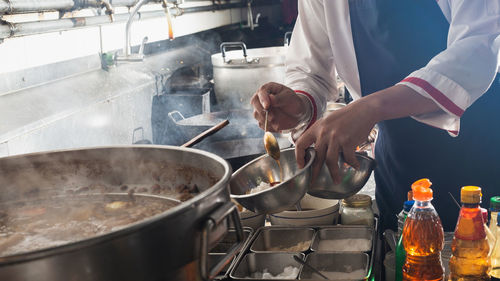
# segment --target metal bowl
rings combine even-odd
[[[302,169],[298,169],[295,154],[295,148],[281,150],[280,162],[283,168],[283,176],[285,180],[281,183],[271,188],[252,194],[245,194],[251,189],[258,186],[261,181],[272,182],[277,181],[280,177],[280,170],[275,160],[267,155],[264,155],[250,162],[239,169],[232,175],[230,182],[231,197],[248,210],[258,213],[275,213],[287,210],[298,202],[305,194],[311,179],[311,165],[315,158],[315,152],[313,148],[306,150],[306,166]]]
[[[339,164],[341,179],[341,184],[334,184],[331,178],[329,170],[325,163],[323,166],[318,176],[309,188],[307,193],[313,196],[329,199],[343,199],[353,195],[360,191],[366,183],[376,165],[376,163],[374,159],[361,153],[355,153],[360,166],[360,168],[356,170],[344,161],[343,157],[339,157]]]

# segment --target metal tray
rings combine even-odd
[[[356,281],[366,281],[373,277],[372,276],[373,266],[377,239],[372,236],[371,243],[371,249],[366,252],[347,252],[321,253],[313,252],[311,248],[303,253],[269,252],[261,252],[255,253],[251,251],[251,246],[253,246],[259,236],[264,232],[275,230],[289,229],[296,230],[312,229],[315,233],[315,237],[319,235],[319,233],[325,230],[336,229],[355,229],[362,233],[364,228],[371,230],[372,235],[378,235],[378,220],[376,217],[373,228],[362,226],[343,225],[321,226],[312,226],[306,227],[292,226],[288,227],[278,226],[263,227],[259,228],[245,244],[243,251],[238,256],[233,264],[229,275],[232,280],[272,280],[270,279],[261,279],[249,278],[240,273],[247,269],[247,274],[251,260],[257,263],[263,263],[258,260],[265,255],[269,256],[280,253],[283,254],[288,255],[293,258],[294,254],[307,257],[321,254],[342,255],[346,256],[345,261],[349,261],[356,262],[356,264],[364,263],[363,259],[367,257],[366,276]],[[272,274],[273,272],[270,267],[274,263],[271,261],[264,263]],[[286,279],[271,279],[274,280],[283,281]],[[310,280],[324,280],[322,279],[307,279]],[[309,258],[310,260],[305,259],[308,262],[314,258]],[[252,268],[257,268],[257,264],[251,266],[255,266]],[[284,267],[279,269],[282,273]],[[303,267],[301,271],[305,271]]]
[[[340,225],[331,227],[319,229],[316,234],[311,249],[315,252],[370,252],[373,247],[373,234],[375,233],[373,228],[365,226],[341,226]]]
[[[258,234],[255,240],[252,244],[250,250],[255,253],[272,252],[305,252],[309,250],[314,236],[315,230],[312,228],[280,227],[278,228],[263,228]]]
[[[318,270],[331,280],[363,280],[368,275],[370,260],[368,253],[310,253],[306,258],[306,263],[312,266]],[[299,275],[299,280],[313,280],[322,279],[322,278],[304,265]]]
[[[210,265],[216,264],[225,254],[236,242],[236,233],[234,229],[229,229],[229,230],[225,237],[210,251],[208,256]],[[246,248],[252,237],[253,229],[248,227],[243,227],[244,237],[245,240],[242,247],[239,252],[222,270],[213,280],[224,280],[228,278],[231,270],[234,266],[237,259],[239,255],[243,253],[244,249]]]
[[[251,276],[257,272],[268,272],[273,275],[277,275],[283,272],[286,267],[292,266],[297,268],[297,276],[299,275],[302,265],[294,260],[293,256],[298,255],[302,258],[304,258],[304,254],[300,253],[247,253],[231,273],[230,277],[236,280],[265,280],[258,277],[253,277]],[[296,279],[290,279],[295,281]]]

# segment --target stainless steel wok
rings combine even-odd
[[[224,264],[239,249],[241,242],[235,244],[225,259],[211,269],[207,268],[208,252],[226,232],[229,218],[235,223],[241,241],[243,235],[236,208],[230,201],[228,184],[232,171],[226,161],[216,155],[193,149],[165,146],[136,146],[108,147],[38,153],[0,158],[0,204],[14,200],[43,198],[70,194],[76,191],[92,194],[101,193],[121,193],[125,190],[135,189],[137,193],[151,193],[161,196],[175,196],[175,187],[180,184],[197,184],[200,194],[160,214],[113,232],[64,245],[0,258],[0,280],[14,281],[19,280],[56,281],[61,280],[142,280],[190,280],[211,279]]]

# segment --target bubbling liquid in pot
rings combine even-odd
[[[93,194],[89,195],[74,195],[28,201],[19,201],[0,204],[0,257],[24,253],[58,246],[86,239],[122,229],[131,224],[142,221],[159,214],[179,204],[179,202],[155,196],[132,196],[125,194]]]

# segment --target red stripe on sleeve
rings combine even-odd
[[[299,90],[295,90],[296,93],[299,93],[305,95],[311,102],[313,106],[313,115],[311,120],[306,129],[306,130],[308,129],[316,122],[317,118],[317,106],[314,97],[308,93],[304,91]]]
[[[464,110],[459,107],[445,95],[440,91],[426,81],[422,79],[414,77],[408,77],[401,82],[408,82],[418,86],[424,90],[440,104],[444,107],[449,111],[459,117],[463,116]]]

